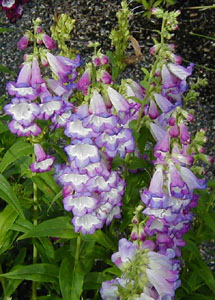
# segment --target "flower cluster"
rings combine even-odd
[[[179,264],[177,260],[173,260],[166,255],[153,251],[155,247],[154,243],[151,241],[144,241],[139,247],[124,238],[119,241],[119,251],[113,254],[111,259],[122,272],[122,276],[113,280],[104,282],[100,291],[103,300],[118,300],[122,299],[133,300],[143,300],[166,299],[172,299],[175,293],[175,289],[180,285],[179,274]]]
[[[56,179],[63,185],[64,207],[67,211],[72,211],[74,216],[72,221],[76,232],[80,231],[85,234],[88,233],[93,233],[96,229],[101,228],[104,224],[108,225],[114,217],[119,219],[120,215],[120,209],[125,183],[120,176],[120,172],[111,170],[111,160],[118,155],[123,159],[127,153],[133,152],[135,147],[131,130],[124,125],[118,115],[119,113],[129,114],[129,103],[115,90],[109,86],[107,90],[107,95],[112,106],[108,109],[100,93],[94,88],[89,107],[85,104],[78,107],[76,113],[72,114],[65,126],[65,135],[71,138],[71,144],[65,147],[69,164],[64,166],[57,166],[56,172],[57,174]],[[117,114],[113,114],[114,109]]]
[[[73,83],[77,76],[76,68],[80,66],[81,63],[80,56],[77,56],[75,60],[73,60],[60,56],[55,56],[48,51],[50,49],[55,45],[54,41],[47,35],[43,31],[38,24],[41,21],[36,19],[35,26],[36,37],[29,34],[27,34],[19,41],[18,46],[19,49],[25,49],[30,41],[31,43],[35,37],[38,44],[44,43],[45,49],[41,48],[41,51],[36,51],[36,54],[30,55],[25,55],[25,61],[22,66],[16,82],[9,82],[7,85],[7,89],[9,94],[14,97],[11,101],[11,103],[6,105],[4,108],[5,113],[11,116],[12,120],[8,125],[11,132],[19,136],[36,137],[42,133],[42,130],[39,124],[41,120],[51,121],[51,129],[61,127],[65,124],[67,119],[71,114],[71,110],[73,106],[68,100],[76,86],[77,85]],[[56,79],[46,79],[42,77],[40,66],[40,60],[44,66],[49,66]],[[31,168],[35,172],[45,172],[47,169],[41,168]],[[36,146],[35,154],[42,151],[38,150]],[[42,154],[38,156],[43,156],[46,154]],[[49,169],[48,165],[47,170]]]
[[[3,11],[7,12],[6,13],[7,18],[11,21],[9,22],[16,22],[17,19],[21,17],[23,13],[23,9],[22,6],[30,0],[0,0],[0,5]]]

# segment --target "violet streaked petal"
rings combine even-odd
[[[112,104],[117,112],[124,112],[129,110],[129,105],[125,98],[115,90],[109,86],[107,89],[108,95]]]
[[[103,99],[101,95],[102,94],[99,94],[97,90],[94,90],[93,93],[93,95],[90,101],[89,112],[93,114],[99,115],[102,114],[106,114],[107,112],[105,104]]]
[[[9,104],[4,107],[4,111],[7,112],[5,113],[12,116],[14,120],[15,120],[24,126],[29,126],[35,118],[40,112],[40,110],[39,106],[35,103],[19,102],[21,103]]]
[[[75,160],[77,167],[81,168],[85,167],[90,163],[95,163],[100,161],[101,159],[99,154],[98,149],[96,146],[87,144],[83,144],[79,143],[81,144],[70,145],[65,147],[65,151],[66,151],[68,155],[70,160]]]
[[[30,168],[32,172],[46,172],[50,171],[54,162],[56,158],[48,155],[47,154],[46,159],[45,159],[41,161],[37,161],[32,164],[31,164]]]
[[[186,78],[192,74],[193,66],[195,65],[191,64],[186,68],[180,65],[175,64],[171,63],[170,64],[169,62],[168,67],[171,72],[172,73],[181,80],[185,80]]]
[[[63,104],[63,102],[62,101],[54,100],[53,101],[49,101],[42,104],[40,104],[40,116],[39,114],[38,118],[47,120],[51,118],[55,113],[60,114]]]
[[[11,132],[18,135],[19,136],[30,136],[30,135],[34,136],[38,136],[42,131],[38,125],[34,123],[26,127],[21,125],[21,124],[14,120],[12,120],[8,125],[9,128]]]
[[[70,195],[66,197],[63,199],[64,209],[68,211],[72,211],[75,216],[83,216],[88,213],[90,213],[96,208],[98,201],[99,200],[94,197],[89,195],[85,195],[79,194],[81,195],[73,194],[75,195],[71,194]]]
[[[17,84],[22,84],[24,83],[30,85],[30,81],[32,72],[32,63],[30,62],[26,62],[28,63],[25,63],[23,67],[21,69],[18,76],[17,80]]]
[[[46,159],[47,156],[45,152],[40,144],[34,144],[34,151],[36,158],[37,161],[41,161],[45,159]]]
[[[58,179],[61,184],[65,185],[69,184],[78,192],[82,192],[82,191],[84,188],[89,179],[89,178],[86,174],[70,173],[67,173],[60,175]]]
[[[68,92],[67,88],[59,81],[52,79],[47,79],[47,84],[49,88],[50,89],[58,96],[62,96],[64,94]]]
[[[34,56],[33,60],[32,69],[32,76],[30,82],[30,83],[33,87],[35,85],[44,83],[44,81],[41,75],[41,73],[38,61]]]
[[[104,223],[95,216],[90,214],[85,214],[87,215],[81,216],[82,217],[77,216],[72,219],[72,222],[75,228],[75,232],[81,232],[84,234],[93,234],[96,230],[97,229],[101,229]]]
[[[162,112],[166,113],[168,112],[174,107],[172,103],[165,97],[160,94],[154,93],[154,97],[156,102],[160,108]]]
[[[82,138],[91,137],[95,135],[91,128],[87,128],[83,127],[83,124],[81,120],[77,119],[76,120],[67,122],[65,131],[65,135],[69,137],[74,138],[80,139]]]

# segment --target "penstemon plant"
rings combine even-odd
[[[150,52],[155,58],[150,70],[143,69],[145,76],[140,84],[130,78],[123,79],[119,85],[114,81],[109,57],[102,52],[98,42],[89,42],[88,46],[94,50],[91,60],[84,67],[81,58],[65,45],[74,22],[66,15],[56,18],[52,31],[54,37],[59,43],[60,55],[51,54],[57,43],[42,29],[40,19],[34,20],[32,31],[27,31],[17,44],[19,50],[26,50],[29,44],[33,44],[33,53],[24,55],[24,61],[16,81],[7,83],[8,94],[13,97],[10,103],[4,106],[0,122],[1,142],[0,180],[0,196],[2,200],[0,216],[1,231],[0,238],[0,280],[2,288],[2,300],[21,299],[44,300],[78,300],[82,299],[127,300],[163,300],[191,298],[205,283],[196,279],[197,287],[190,291],[183,283],[183,277],[190,281],[187,270],[193,268],[193,262],[197,258],[200,265],[210,277],[209,287],[214,296],[213,277],[198,254],[198,249],[188,234],[186,238],[189,247],[196,250],[193,254],[184,252],[188,259],[183,261],[180,248],[185,246],[184,235],[189,231],[193,217],[191,209],[197,206],[199,195],[196,190],[201,190],[200,195],[209,199],[205,212],[201,205],[197,215],[207,213],[212,218],[213,197],[208,197],[206,181],[197,177],[203,173],[203,169],[196,164],[200,160],[211,164],[214,159],[204,154],[205,130],[200,130],[192,140],[188,127],[194,118],[192,113],[183,108],[183,103],[197,96],[196,92],[189,93],[187,79],[192,73],[193,65],[181,66],[182,59],[174,53],[175,45],[169,42],[173,31],[177,29],[177,18],[179,11],[168,12],[156,7],[151,13],[163,22]],[[204,220],[193,230],[196,241],[204,235]],[[176,293],[181,283],[180,271],[184,264],[182,288]],[[214,186],[211,181],[208,186],[214,195]],[[213,228],[211,221],[207,220],[208,227]],[[123,42],[126,49],[128,37]],[[68,27],[64,26],[63,19],[68,23]]]

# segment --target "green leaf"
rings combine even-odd
[[[53,199],[55,197],[55,193],[53,191],[50,187],[50,186],[47,185],[46,181],[44,181],[44,179],[38,174],[39,175],[32,176],[32,180],[37,186],[49,199]]]
[[[0,33],[6,32],[10,32],[15,30],[11,28],[10,28],[0,27]]]
[[[112,278],[112,276],[104,274],[100,272],[91,272],[87,274],[86,274],[84,282],[84,290],[96,290],[100,288],[102,283],[102,282],[113,279]]]
[[[0,134],[4,132],[9,131],[8,126],[1,122],[0,123]]]
[[[93,240],[97,242],[99,244],[103,246],[107,249],[113,249],[111,250],[115,251],[117,250],[117,246],[114,242],[107,234],[100,230],[97,230],[94,234],[90,235],[85,235],[81,238],[84,240]]]
[[[63,300],[71,300],[72,286],[72,279],[74,263],[71,257],[65,257],[62,262],[60,267],[59,274],[59,280],[60,288],[63,298]]]
[[[215,220],[213,215],[212,217],[210,213],[206,213],[208,214],[202,215],[202,217],[205,223],[213,232],[215,235]]]
[[[10,206],[8,204],[0,214],[0,248],[2,247],[4,243],[5,237],[16,219],[18,215],[18,213]]]
[[[5,178],[1,173],[0,175],[0,197],[13,207],[16,212],[24,218],[25,218],[19,201],[7,180]]]
[[[0,173],[3,173],[6,168],[12,163],[18,159],[26,155],[32,154],[33,153],[33,149],[32,145],[21,140],[19,140],[14,144],[10,147],[10,148],[5,154],[0,164]]]
[[[29,221],[25,219],[21,218],[23,217],[18,217],[15,222],[12,226],[11,229],[19,232],[23,232],[25,233],[32,229],[34,225]]]
[[[40,177],[44,180],[43,181],[47,183],[47,184],[52,190],[54,192],[57,194],[61,190],[59,186],[56,183],[56,182],[52,176],[49,172],[43,172],[45,173],[40,173],[39,176]]]
[[[11,74],[11,75],[16,76],[16,73],[14,72],[8,68],[1,64],[0,65],[0,72]]]
[[[75,233],[69,217],[58,217],[53,219],[47,220],[33,227],[27,232],[21,236],[20,235],[19,240],[27,238],[40,237],[56,237],[63,238],[72,239],[77,237],[77,234]]]
[[[51,282],[56,283],[58,279],[58,273],[59,271],[57,266],[56,265],[48,264],[42,263],[44,264],[36,264],[25,266],[18,266],[17,269],[7,273],[1,274],[0,273],[0,277],[3,277],[11,279],[18,279],[35,281],[40,282]]]
[[[85,273],[84,272],[80,262],[78,261],[79,262],[75,262],[72,274],[71,281],[72,281],[71,288],[71,298],[69,299],[76,300],[80,300],[80,297],[82,293],[83,289],[83,285]]]

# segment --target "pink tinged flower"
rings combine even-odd
[[[19,50],[23,50],[26,49],[28,45],[29,39],[27,35],[25,35],[18,41],[17,46],[17,47]]]
[[[105,104],[103,99],[101,95],[101,94],[98,93],[97,90],[94,90],[93,93],[93,95],[90,101],[89,112],[92,114],[100,115],[101,114],[107,114],[107,112]]]
[[[170,126],[169,132],[170,136],[174,138],[178,137],[180,132],[179,129],[180,128],[176,125],[175,125],[171,127]]]
[[[86,193],[82,194],[71,194],[66,197],[63,199],[64,209],[67,211],[72,211],[75,216],[83,216],[88,213],[90,213],[95,210],[96,206],[97,208],[98,199],[95,197],[94,197],[89,193]]]
[[[18,122],[22,125],[25,126],[29,126],[38,115],[40,113],[40,109],[38,105],[35,103],[19,102],[21,103],[14,103],[6,105],[4,108],[5,113],[12,116],[13,119]]]
[[[36,157],[36,161],[32,164],[31,164],[30,168],[32,172],[46,172],[50,171],[54,162],[56,158],[52,156],[46,154],[43,149],[41,145],[39,144],[34,144],[34,152]]]
[[[97,80],[104,83],[105,84],[112,84],[113,82],[112,76],[106,71],[104,70],[102,70],[100,75],[98,79]]]
[[[111,257],[112,262],[116,264],[116,266],[122,270],[126,267],[126,265],[132,261],[137,250],[137,245],[135,245],[131,242],[124,238],[123,238],[119,240],[119,251],[113,254]]]
[[[109,63],[109,58],[105,55],[101,55],[100,60],[103,65],[105,65]]]
[[[42,39],[44,44],[46,48],[50,50],[54,48],[55,48],[55,43],[53,39],[48,35],[47,34],[43,34]]]
[[[185,167],[180,167],[180,170],[179,170],[181,177],[183,180],[187,185],[191,193],[192,193],[194,189],[205,189],[207,181],[206,180],[198,179],[191,170]]]
[[[77,88],[82,91],[84,95],[87,95],[88,93],[88,87],[89,87],[91,83],[90,71],[88,68],[82,75],[78,81],[77,84]]]
[[[41,73],[38,61],[36,57],[33,58],[32,69],[32,76],[30,82],[30,83],[33,87],[39,84],[39,85],[45,82],[41,76]]]
[[[155,119],[159,116],[159,112],[158,111],[157,106],[153,100],[151,99],[150,98],[150,103],[149,107],[148,114],[151,119]]]
[[[147,255],[149,259],[149,268],[146,269],[146,274],[150,283],[155,289],[159,295],[161,297],[168,296],[172,297],[175,293],[175,282],[178,278],[178,272],[172,270],[172,265],[169,260],[166,256],[159,253],[157,253],[153,251],[148,251]]]
[[[65,149],[66,152],[69,157],[69,160],[72,161],[74,160],[77,167],[80,168],[86,167],[88,164],[92,163],[96,163],[100,161],[101,159],[97,147],[93,145],[82,143],[76,143],[78,144],[66,146]]]
[[[62,112],[63,102],[60,100],[50,100],[52,101],[48,101],[42,104],[40,104],[40,113],[38,117],[39,119],[43,119],[48,120],[56,114],[60,114]]]
[[[75,66],[70,59],[66,59],[60,56],[55,56],[48,52],[46,55],[48,62],[52,71],[59,79],[61,81],[64,83],[71,81],[69,77],[69,75],[72,77]],[[72,78],[73,81],[76,78]]]
[[[163,195],[163,187],[164,181],[163,168],[159,166],[158,166],[155,172],[154,173],[150,183],[149,190],[152,194],[155,194],[160,196]]]
[[[152,236],[156,233],[166,233],[168,232],[168,228],[169,226],[165,224],[166,223],[161,221],[163,220],[159,220],[153,217],[149,217],[149,220],[146,222],[145,231],[147,235]]]
[[[150,130],[152,135],[156,141],[158,141],[162,140],[166,133],[166,130],[165,130],[160,126],[156,124],[151,122],[150,125]]]
[[[192,74],[192,72],[194,64],[189,64],[191,65],[186,68],[180,65],[175,64],[171,63],[170,64],[169,62],[168,67],[172,74],[173,74],[178,78],[181,80],[185,80],[186,78]]]
[[[167,153],[168,151],[169,153],[170,147],[170,139],[169,132],[166,132],[162,140],[158,141],[155,146],[154,149],[154,153],[155,157],[161,157]]]
[[[115,90],[109,86],[107,89],[107,92],[111,102],[117,113],[120,112],[124,112],[129,110],[129,105],[125,98]]]
[[[162,219],[167,222],[172,222],[177,219],[177,214],[172,212],[171,209],[163,209],[151,208],[147,207],[147,208],[143,210],[143,214],[149,216],[154,216],[156,218]]]
[[[58,177],[59,182],[63,185],[71,185],[71,187],[73,187],[76,192],[82,192],[84,188],[85,188],[87,183],[89,179],[89,176],[85,174],[79,174],[76,170],[76,173],[72,173],[72,171],[66,171],[66,172]]]
[[[154,97],[156,102],[160,108],[162,112],[166,113],[168,112],[174,107],[170,101],[165,97],[159,94],[155,93],[154,92]]]
[[[100,58],[98,57],[94,57],[93,60],[92,60],[94,65],[96,66],[100,66],[101,64]]]
[[[62,96],[64,94],[68,92],[67,88],[60,82],[56,80],[52,79],[48,79],[46,80],[47,82],[48,88],[52,91],[58,96]]]
[[[21,69],[18,76],[17,80],[17,84],[25,84],[29,85],[30,83],[30,81],[32,73],[32,63],[30,62],[26,62]]]
[[[72,222],[75,228],[75,232],[80,232],[84,234],[93,234],[96,230],[97,229],[101,229],[103,225],[103,221],[99,220],[95,215],[90,214],[86,214],[83,216],[75,216],[72,220]]]
[[[183,181],[180,175],[179,171],[177,171],[177,170],[173,163],[171,163],[169,164],[168,183],[169,195],[180,198],[184,197],[182,196],[189,193],[188,186],[187,188],[186,182]]]
[[[103,300],[117,300],[121,299],[117,296],[118,288],[119,283],[118,278],[117,278],[110,281],[106,281],[102,283],[102,288],[100,289],[100,293]]]
[[[8,125],[9,128],[11,132],[18,135],[19,136],[30,136],[30,135],[34,136],[38,136],[42,131],[38,125],[33,123],[26,127],[17,122],[18,121],[12,120]]]
[[[188,131],[187,126],[183,123],[182,123],[179,125],[180,129],[180,139],[182,144],[189,144],[190,142],[190,135]]]

